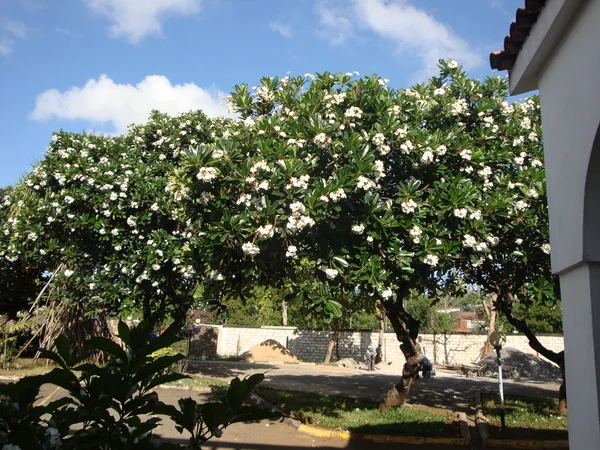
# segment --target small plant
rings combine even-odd
[[[87,341],[86,345],[109,356],[109,362],[103,367],[85,362],[82,357],[75,358],[66,338],[61,335],[55,341],[56,352],[40,348],[41,356],[53,361],[59,366],[45,375],[26,377],[15,383],[0,385],[0,447],[27,449],[156,449],[200,449],[199,445],[214,436],[220,437],[225,426],[243,420],[259,420],[273,415],[257,408],[243,405],[248,396],[264,377],[261,373],[242,380],[236,378],[215,402],[200,404],[190,398],[180,400],[178,408],[161,402],[153,388],[165,383],[179,380],[188,377],[168,369],[185,357],[163,351],[180,339],[166,333],[149,342],[151,327],[145,322],[130,330],[122,320],[118,326],[118,334],[124,347],[107,338],[95,337]],[[181,434],[185,430],[191,434],[188,446],[163,442],[154,432],[162,419],[155,415],[171,416]],[[46,405],[34,405],[42,385],[49,383],[67,390],[68,395]],[[141,417],[152,413],[150,419]]]

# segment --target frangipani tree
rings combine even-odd
[[[329,297],[334,291],[338,300],[344,291],[362,289],[382,300],[406,358],[402,379],[388,395],[382,409],[397,406],[404,402],[422,356],[416,340],[420,324],[405,311],[403,300],[411,287],[431,293],[470,273],[473,267],[494,259],[502,228],[493,224],[497,219],[519,221],[532,205],[533,190],[541,197],[543,176],[539,135],[539,114],[536,98],[509,106],[505,79],[489,78],[482,82],[468,78],[455,61],[440,62],[440,75],[410,89],[393,90],[378,76],[358,78],[356,73],[262,79],[258,87],[237,86],[228,103],[239,116],[211,145],[199,145],[187,151],[173,181],[173,196],[189,195],[188,211],[205,235],[200,242],[204,274],[219,293],[257,283],[275,284],[295,278],[299,259],[313,261],[312,304],[332,314],[339,314],[339,304]],[[539,241],[540,252],[548,242]]]
[[[148,124],[131,127],[125,136],[113,137],[62,132],[55,134],[45,156],[22,182],[21,197],[13,198],[9,195],[5,201],[17,203],[3,231],[11,240],[2,257],[8,260],[33,261],[52,272],[61,263],[65,268],[57,275],[55,283],[61,285],[60,300],[79,307],[89,317],[106,310],[115,314],[135,308],[142,310],[145,317],[155,324],[170,314],[175,320],[174,328],[183,326],[196,284],[194,264],[199,258],[192,256],[198,234],[191,223],[179,214],[175,198],[169,194],[168,178],[177,164],[182,150],[201,142],[210,142],[213,124],[200,111],[175,117],[153,113]]]

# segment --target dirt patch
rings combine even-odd
[[[278,342],[272,339],[267,340],[254,346],[247,351],[240,355],[240,359],[250,362],[265,362],[269,361],[280,362],[299,362],[298,358],[296,357],[287,349]]]
[[[561,378],[561,372],[558,366],[540,357],[509,347],[504,347],[501,351],[503,370],[503,376],[506,378],[548,379],[556,380]],[[478,362],[481,367],[479,372],[481,376],[493,377],[497,377],[498,371],[496,353],[490,355]]]

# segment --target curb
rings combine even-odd
[[[378,435],[357,433],[353,433],[343,430],[334,430],[319,428],[303,424],[298,427],[298,431],[314,437],[331,438],[345,441],[356,440],[361,440],[376,443],[391,443],[420,445],[423,444],[442,445],[465,446],[470,446],[470,440],[463,438],[443,438],[425,437],[403,436]]]
[[[475,418],[477,429],[482,441],[484,447],[494,448],[527,449],[537,449],[541,450],[554,449],[569,449],[569,444],[568,440],[535,440],[507,439],[497,439],[489,438],[488,422],[483,413],[483,409],[481,401],[481,393],[477,391],[475,395],[476,409],[476,414]]]

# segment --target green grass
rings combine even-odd
[[[322,427],[347,430],[351,432],[386,435],[453,437],[460,437],[458,424],[453,422],[452,414],[448,412],[425,410],[408,407],[399,408],[388,412],[379,412],[377,404],[321,395],[272,390],[262,388],[257,394],[292,417],[300,420],[305,423]]]
[[[0,375],[5,376],[22,376],[39,375],[51,371],[55,366],[53,363],[47,364],[47,360],[42,359],[35,361],[31,358],[18,358],[11,362],[8,368],[0,370]]]
[[[500,414],[500,401],[498,395],[482,394],[482,405],[490,427],[490,432],[495,435],[506,435],[511,437],[520,435],[535,437],[539,436],[540,439],[568,439],[567,424],[567,417],[558,414],[558,399],[527,397],[510,397],[505,399],[505,419],[506,429],[503,434],[500,430],[501,421]]]
[[[219,388],[226,387],[228,384],[218,380],[210,379],[189,378],[167,383],[165,385],[178,386],[190,387],[209,388]]]

